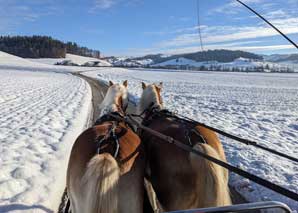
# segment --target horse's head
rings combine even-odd
[[[104,99],[101,105],[102,110],[101,115],[111,112],[118,112],[122,114],[125,113],[126,109],[128,105],[129,100],[128,99],[128,91],[127,87],[128,83],[127,80],[122,83],[124,84],[115,84],[111,81],[110,80],[108,90]]]
[[[163,86],[163,83],[161,82],[158,84],[152,84],[146,85],[143,81],[142,83],[143,92],[142,94],[139,105],[138,109],[140,113],[144,111],[145,110],[147,110],[151,107],[156,107],[160,109],[164,108],[163,107],[163,103],[161,95],[161,91]]]

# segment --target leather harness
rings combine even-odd
[[[128,123],[124,121],[124,117],[118,112],[112,112],[107,114],[106,114],[101,117],[97,119],[93,126],[101,125],[102,124],[106,122],[107,122],[111,123],[111,127],[109,129],[108,133],[104,135],[102,135],[97,138],[96,139],[95,144],[96,142],[96,154],[100,154],[102,149],[103,149],[111,142],[115,144],[115,150],[113,156],[116,158],[119,152],[120,145],[119,142],[119,138],[121,138],[121,136],[125,134],[125,129],[120,126],[119,125],[120,122],[123,122],[128,125],[129,128],[132,128]]]
[[[184,135],[187,140],[189,145],[193,147],[196,143],[200,143],[205,144],[207,143],[205,139],[196,129],[197,124],[194,123],[180,118],[178,117],[173,113],[168,110],[164,109],[160,110],[158,107],[154,107],[152,102],[148,109],[144,111],[144,112],[140,115],[145,114],[145,116],[142,122],[143,125],[148,127],[154,120],[161,118],[169,118],[173,121],[183,126],[185,130]],[[140,129],[139,128],[138,133],[140,135],[142,134],[142,130]]]

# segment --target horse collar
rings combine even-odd
[[[99,118],[98,118],[94,124],[94,126],[102,124],[104,122],[111,121],[115,121],[119,122],[123,120],[123,116],[118,112],[112,112],[105,114]]]

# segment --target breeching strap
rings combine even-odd
[[[196,150],[189,146],[171,137],[154,130],[143,125],[129,115],[124,118],[126,122],[131,123],[135,125],[139,128],[143,130],[168,143],[176,145],[176,146],[185,151],[190,152],[202,157],[231,171],[256,183],[261,185],[287,197],[292,199],[296,201],[298,201],[298,194],[280,186],[266,180],[255,175],[249,173],[245,171],[227,163],[217,159],[197,150]]]

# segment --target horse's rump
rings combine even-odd
[[[189,156],[191,165],[193,169],[196,173],[197,180],[195,186],[197,190],[198,196],[198,201],[197,205],[203,207],[223,206],[231,204],[231,201],[228,186],[226,180],[225,174],[222,167],[212,162],[191,152]],[[193,148],[212,157],[220,160],[220,157],[217,151],[208,144],[196,144]]]
[[[143,180],[139,177],[143,178],[144,162],[144,151],[139,137],[129,128],[123,123],[118,123],[115,132],[117,136],[120,147],[117,156],[113,157],[116,145],[113,137],[108,137],[104,138],[111,130],[112,122],[104,122],[103,124],[95,126],[83,132],[78,138],[74,144],[71,153],[67,174],[67,187],[71,202],[74,213],[79,212],[122,212],[117,210],[122,201],[119,189],[123,189],[125,181],[120,178],[128,173],[131,178],[140,183],[142,190],[138,193],[135,189],[135,193],[143,195]],[[105,139],[99,150],[99,154],[96,154],[98,146],[98,140]]]
[[[169,144],[145,132],[143,132],[141,137],[145,144],[148,156],[149,166],[149,175],[153,186],[156,192],[158,198],[166,211],[202,207],[226,205],[230,203],[230,198],[224,170],[219,166],[201,157],[191,154],[180,149],[173,144]],[[197,130],[194,124],[185,122],[181,122],[176,118],[169,118],[165,117],[158,117],[150,121],[148,127],[153,129],[161,133],[172,137],[178,140],[218,159],[221,159],[218,152],[210,144],[204,144],[204,141],[209,142],[210,138],[201,139],[202,135],[190,134],[191,130]],[[218,141],[212,141],[215,145]]]

